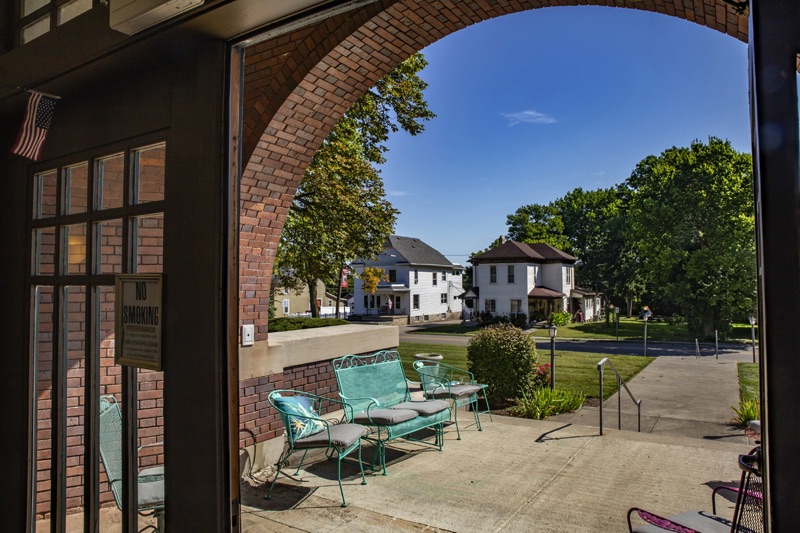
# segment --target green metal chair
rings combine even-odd
[[[295,473],[299,473],[309,449],[325,449],[327,458],[332,460],[334,452],[337,457],[337,477],[342,499],[342,508],[347,506],[342,486],[341,475],[341,462],[351,451],[358,450],[358,461],[362,479],[362,485],[366,484],[361,455],[361,438],[370,431],[363,425],[346,422],[352,418],[352,408],[341,401],[300,391],[284,389],[272,391],[268,396],[268,401],[279,414],[286,430],[288,448],[277,464],[278,468],[265,498],[270,500],[273,489],[283,467],[294,452],[303,449],[303,455]],[[335,405],[345,413],[338,420],[328,420],[321,418],[322,408],[328,402]]]
[[[487,385],[476,382],[472,373],[468,371],[449,365],[435,361],[418,360],[413,362],[413,367],[420,377],[421,387],[427,399],[451,399],[454,404],[452,410],[457,431],[458,440],[462,439],[458,422],[458,408],[466,405],[470,405],[474,414],[478,430],[482,431],[479,414],[488,413],[491,421],[491,412],[486,393]],[[478,402],[482,395],[486,407],[484,411],[479,411]]]
[[[116,504],[122,511],[122,475],[123,471],[122,456],[122,418],[119,405],[113,396],[100,396],[100,454]],[[138,477],[138,513],[142,516],[154,516],[157,521],[157,526],[147,526],[141,530],[164,531],[164,517],[165,513],[164,496],[164,471],[163,466],[159,466],[140,470]]]

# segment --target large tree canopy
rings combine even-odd
[[[750,156],[733,150],[729,142],[711,136],[707,144],[695,140],[689,148],[670,148],[658,156],[649,156],[639,163],[626,184],[632,190],[629,212],[629,236],[638,250],[639,256],[646,259],[643,266],[650,281],[665,297],[673,301],[688,318],[691,329],[700,334],[711,335],[715,329],[725,330],[732,321],[753,311],[756,295],[754,213],[752,182],[752,164]]]
[[[382,251],[386,237],[392,233],[398,212],[386,198],[383,183],[378,170],[373,165],[385,162],[386,143],[391,133],[402,129],[415,136],[424,130],[424,121],[434,117],[423,97],[423,92],[427,85],[417,74],[428,64],[421,54],[416,54],[402,63],[362,96],[345,114],[325,140],[309,165],[289,211],[280,242],[275,264],[275,274],[283,285],[297,288],[308,285],[310,293],[310,310],[317,317],[316,294],[316,281],[321,280],[329,284],[339,279],[341,267],[356,258],[372,258]]]

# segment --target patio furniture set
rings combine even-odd
[[[295,475],[299,472],[309,449],[325,449],[327,458],[337,457],[337,475],[343,507],[347,506],[341,482],[341,461],[349,454],[357,450],[362,483],[366,485],[361,454],[362,441],[366,441],[376,446],[370,469],[386,473],[386,444],[400,438],[408,440],[422,441],[414,436],[425,430],[433,430],[433,446],[442,451],[444,440],[444,424],[454,418],[459,440],[460,436],[457,415],[458,406],[471,405],[478,429],[482,430],[479,413],[491,414],[486,396],[486,385],[476,383],[471,373],[438,362],[428,361],[415,361],[414,367],[420,375],[424,399],[413,399],[398,353],[394,351],[380,351],[370,355],[348,355],[332,361],[341,400],[332,399],[297,390],[274,390],[268,396],[268,400],[279,414],[286,429],[288,447],[278,463],[278,470],[265,498],[269,499],[279,475],[291,455],[302,450],[303,454]],[[478,403],[479,397],[483,398],[486,409],[479,412]],[[324,414],[330,415],[335,410],[335,418],[323,418]]]

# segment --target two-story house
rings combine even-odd
[[[416,238],[392,235],[387,238],[383,252],[374,260],[356,260],[351,265],[358,275],[367,267],[372,266],[384,269],[384,280],[379,283],[374,294],[364,291],[362,281],[356,277],[354,288],[353,314],[361,316],[405,317],[411,323],[461,317],[462,301],[459,297],[463,293],[462,280],[463,267],[450,261],[438,251]]]
[[[580,310],[583,320],[592,320],[599,315],[601,309],[600,294],[576,287],[574,269],[576,258],[547,244],[540,243],[530,244],[507,240],[496,247],[470,259],[473,266],[473,287],[462,296],[473,314],[487,312],[493,315],[525,313],[530,321],[544,320],[553,312],[569,311],[575,316]]]

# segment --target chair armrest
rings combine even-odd
[[[631,517],[634,512],[644,521],[659,528],[676,533],[700,533],[700,532],[668,519],[639,508],[635,507],[629,509],[627,516],[629,532],[632,533],[633,529],[631,521]]]

